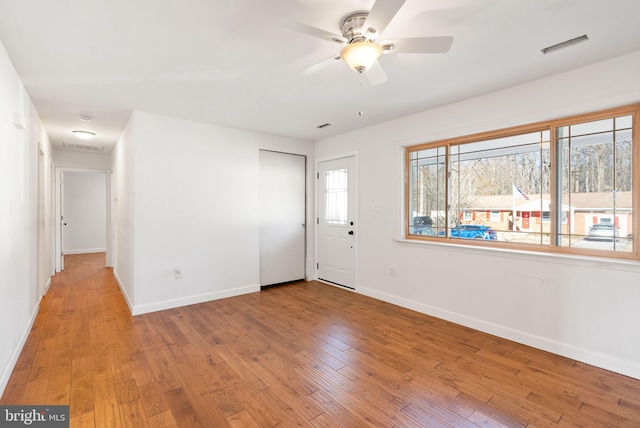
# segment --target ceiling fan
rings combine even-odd
[[[285,27],[291,30],[325,40],[345,45],[339,54],[329,57],[300,71],[300,75],[308,75],[316,72],[327,66],[340,60],[344,60],[350,68],[357,72],[365,75],[373,86],[380,84],[389,79],[377,60],[385,53],[444,53],[448,52],[453,42],[453,37],[449,36],[388,39],[382,39],[381,35],[398,12],[406,0],[376,0],[370,12],[362,11],[354,12],[343,18],[340,24],[341,36],[326,31],[300,22],[288,20],[281,22]]]

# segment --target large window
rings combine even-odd
[[[638,221],[638,144],[634,142],[638,119],[639,105],[586,115],[409,147],[406,158],[407,175],[406,228],[408,238],[527,249],[638,259],[639,253],[634,228]]]

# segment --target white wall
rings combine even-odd
[[[76,254],[102,252],[106,252],[106,185],[106,174],[93,172],[79,172],[65,171],[64,176],[64,221],[66,225],[63,228],[64,235],[63,244],[63,254]]]
[[[358,152],[359,211],[357,286],[356,291],[481,330],[635,377],[640,379],[640,343],[638,331],[640,324],[640,263],[534,254],[430,244],[402,243],[403,182],[403,146],[492,130],[640,102],[640,51],[577,70],[381,124],[365,129],[318,142],[316,146],[316,159],[351,151]],[[395,267],[396,277],[390,277],[390,267]]]
[[[105,154],[70,151],[54,150],[53,153],[54,160],[56,167],[68,169],[70,168],[86,170],[101,171],[109,171],[111,168],[111,155]]]
[[[141,313],[245,293],[259,290],[259,149],[265,149],[307,155],[312,165],[313,144],[309,142],[136,112],[127,128],[127,135],[114,151],[114,175],[118,185],[118,206],[126,196],[127,206],[133,206],[133,225],[124,226],[124,230],[133,231],[133,241],[124,245],[128,261],[121,264],[135,265],[133,275],[126,279],[120,273],[120,265],[116,269],[133,313]],[[312,171],[308,171],[308,193],[313,191]],[[307,208],[309,225],[313,214],[312,197]],[[182,271],[182,279],[174,279],[174,269],[178,265]],[[313,252],[306,270],[312,272]],[[121,177],[132,172],[136,179]],[[118,257],[123,256],[118,243]],[[120,214],[115,222],[122,221]]]
[[[48,284],[47,263],[38,263],[43,258],[50,260],[50,248],[38,249],[38,177],[39,147],[42,148],[44,169],[51,164],[51,146],[39,118],[2,45],[0,43],[0,297],[0,391],[4,390],[38,310],[40,297],[39,289],[44,290],[47,284],[38,284],[38,272],[41,271],[41,280]],[[42,178],[44,202],[51,201],[50,176]],[[51,232],[51,223],[46,217],[51,214],[50,207],[45,206],[42,229],[45,235]],[[18,129],[14,124],[14,112],[24,119],[25,129]],[[50,242],[50,236],[43,236],[42,243]]]

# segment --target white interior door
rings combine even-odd
[[[356,187],[355,156],[318,163],[318,254],[317,267],[319,279],[350,288],[355,288],[355,246],[356,222],[355,213]]]
[[[260,150],[260,285],[264,286],[305,279],[305,260],[306,210],[305,206],[306,194],[306,160],[305,156]]]

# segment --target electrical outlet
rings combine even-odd
[[[174,275],[176,279],[178,279],[182,278],[182,271],[180,267],[178,266],[177,265],[174,269]]]

